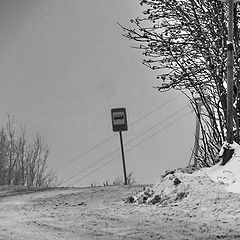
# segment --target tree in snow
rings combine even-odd
[[[120,25],[123,30],[123,36],[138,43],[133,47],[141,50],[144,57],[143,64],[157,72],[157,77],[161,82],[155,88],[162,92],[172,90],[170,89],[179,90],[189,98],[191,104],[199,119],[202,133],[201,143],[199,147],[199,152],[198,161],[199,165],[205,166],[215,161],[215,157],[226,137],[227,93],[226,89],[227,73],[226,65],[227,61],[228,10],[227,5],[217,0],[140,0],[140,3],[143,7],[143,16],[130,20],[134,27],[127,27]],[[239,4],[235,4],[234,9],[234,101],[234,115],[235,141],[239,143],[240,137],[239,131],[240,117],[240,38],[239,31],[240,9]],[[198,107],[199,98],[203,106],[203,111],[201,114]]]
[[[19,133],[16,131],[14,119],[8,115],[8,119],[6,125],[1,128],[0,135],[0,185],[19,185],[26,186],[43,187],[52,186],[56,184],[56,178],[51,171],[47,173],[47,162],[49,155],[49,149],[44,140],[45,139],[38,134],[31,140],[27,139],[26,132],[27,131],[23,130]]]

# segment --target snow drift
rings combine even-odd
[[[146,189],[134,196],[125,199],[126,202],[159,205],[163,206],[166,205],[176,204],[184,199],[185,201],[194,202],[199,200],[197,199],[204,199],[207,195],[211,200],[214,191],[218,195],[224,192],[240,193],[240,145],[234,142],[233,144],[224,143],[224,144],[220,152],[221,155],[226,148],[233,149],[234,153],[231,159],[224,166],[219,163],[209,168],[198,169],[198,170],[190,167],[177,169],[173,171],[167,171],[161,176],[159,181],[151,188]]]
[[[226,188],[225,189],[231,192],[240,193],[240,145],[235,142],[232,144],[224,143],[224,144],[220,152],[221,156],[225,148],[226,148],[234,150],[234,153],[231,159],[223,166],[222,167],[221,162],[209,168],[205,168],[200,170],[201,171],[196,172],[197,175],[205,174],[207,176],[213,181],[221,184],[225,184]]]

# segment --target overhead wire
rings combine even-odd
[[[152,114],[168,104],[173,101],[177,99],[180,95],[179,93],[178,95],[171,99],[160,105],[156,108],[151,111],[143,116],[137,120],[130,124],[128,125],[131,127],[135,125],[139,122],[146,118]]]
[[[118,133],[114,134],[113,135],[106,138],[95,145],[91,147],[87,150],[75,157],[70,160],[64,164],[58,167],[52,171],[54,173],[65,167],[66,167],[72,163],[82,158],[86,155],[100,146],[107,142],[111,139],[117,135],[117,134]],[[138,119],[134,122],[128,125],[130,126],[130,127],[135,125],[155,112],[161,108],[165,106],[175,100],[180,96],[180,94],[176,96],[167,101],[162,104],[145,115]]]
[[[185,117],[191,113],[192,112],[189,112],[186,114],[181,115],[181,116],[164,127],[159,130],[148,137],[149,138],[144,139],[127,150],[125,151],[126,153],[134,149],[134,148],[148,140],[159,133],[160,132],[164,130],[172,125],[181,119]],[[101,169],[106,166],[112,162],[117,160],[120,156],[118,156],[114,158],[107,162],[103,165],[92,171],[86,175],[74,182],[71,184],[73,185],[77,183],[91,175]]]
[[[142,136],[156,127],[170,119],[170,118],[174,116],[183,110],[188,106],[188,104],[184,106],[170,115],[166,118],[162,120],[156,124],[146,130],[142,133],[133,138],[124,144],[124,146],[125,146],[131,143]],[[118,147],[111,152],[106,155],[105,155],[87,167],[81,170],[81,171],[74,175],[68,178],[64,181],[64,183],[67,182],[83,172],[84,172],[97,164],[97,163],[102,161],[113,154],[114,153],[118,151],[119,151],[119,147]]]
[[[168,120],[175,115],[187,107],[189,105],[185,105],[185,106],[181,108],[177,111],[170,115],[166,118],[162,120],[150,128],[144,131],[144,132],[130,140],[126,143],[125,142],[124,146],[129,144],[142,136],[157,126],[163,123]],[[70,180],[83,172],[84,172],[90,168],[96,165],[97,163],[102,161],[113,154],[114,153],[118,151],[119,151],[119,147],[117,148],[116,148],[111,152],[106,155],[105,155],[87,167],[81,170],[81,171],[65,180],[64,182],[66,182]]]

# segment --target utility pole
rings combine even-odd
[[[196,112],[196,119],[195,136],[194,145],[191,156],[190,155],[189,166],[192,160],[193,160],[193,166],[197,166],[197,158],[199,150],[199,146],[200,132],[200,121],[199,119],[201,115],[202,104],[203,106],[200,96],[197,94],[194,95],[194,101],[195,99],[197,109]]]
[[[201,99],[200,97],[196,97],[195,100],[197,104],[197,113],[199,114],[196,114],[196,124],[195,135],[194,152],[194,156],[193,154],[194,160],[194,166],[197,166],[197,159],[199,147],[200,128],[200,123],[199,118],[201,115],[201,108],[202,104]]]
[[[233,61],[234,63],[233,54],[234,49],[233,38],[233,27],[234,13],[233,15],[234,7],[234,0],[228,0],[228,8],[229,13],[228,20],[228,32],[227,53],[227,142],[229,143],[233,143]],[[222,165],[224,165],[229,161],[232,156],[233,152],[232,150],[227,149],[224,151]]]

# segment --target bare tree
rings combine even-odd
[[[2,127],[0,134],[0,185],[4,185],[6,183],[7,179],[6,180],[7,172],[7,148],[8,146],[6,134],[3,128]]]
[[[27,170],[27,177],[26,182],[27,180],[27,185],[34,186],[41,186],[44,184],[44,180],[45,176],[44,175],[46,168],[46,162],[49,154],[49,150],[47,146],[45,145],[44,140],[39,134],[37,134],[33,142],[28,148],[27,156],[26,160]]]
[[[26,136],[26,132],[23,128],[19,135],[15,129],[15,122],[11,116],[9,116],[5,127],[2,127],[0,134],[0,184],[14,185],[33,186],[39,187],[44,186],[50,186],[52,182],[56,186],[57,178],[51,171],[47,172],[47,162],[49,155],[49,149],[45,142],[44,138],[39,135],[41,134],[36,134],[32,141],[29,141]]]
[[[201,144],[199,145],[200,155],[198,156],[199,164],[206,166],[213,162],[217,153],[226,137],[226,110],[227,106],[226,95],[226,89],[227,73],[226,69],[227,55],[227,6],[221,2],[216,0],[141,0],[140,4],[144,7],[143,16],[130,20],[134,27],[125,27],[119,24],[124,31],[123,36],[138,43],[134,48],[140,49],[145,57],[143,64],[153,70],[157,71],[157,77],[161,82],[159,85],[154,87],[160,91],[168,91],[172,89],[180,91],[187,96],[190,101],[193,108],[199,118],[202,134]],[[240,6],[235,3],[234,12],[235,17],[234,26],[234,46],[235,50],[234,59],[234,113],[235,141],[239,142],[240,138],[239,130],[240,118],[240,58],[239,25],[240,15],[239,10]],[[197,99],[200,98],[204,108],[203,113],[199,113]]]

